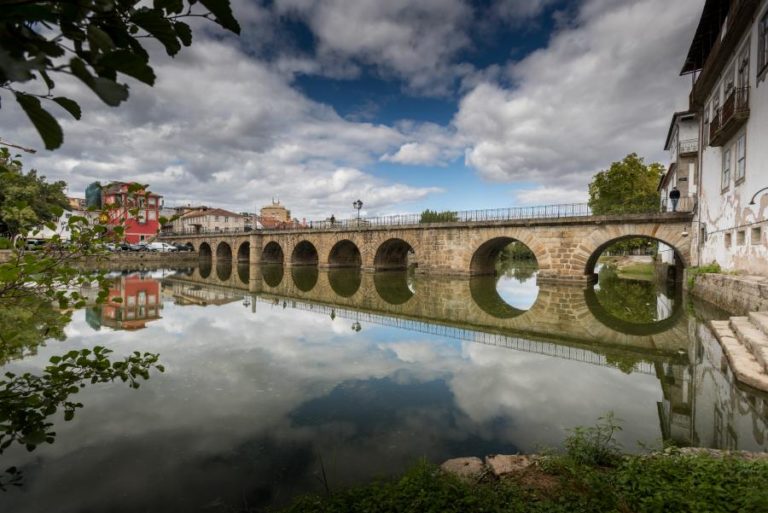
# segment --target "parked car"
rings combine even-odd
[[[193,246],[184,244],[178,243],[175,244],[173,244],[175,248],[179,251],[193,251]]]
[[[41,239],[26,239],[25,244],[25,250],[35,250],[42,249],[46,242],[45,240]]]
[[[179,250],[173,245],[168,243],[162,242],[149,242],[146,246],[149,251],[164,252],[175,252]]]

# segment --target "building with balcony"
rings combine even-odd
[[[223,209],[218,208],[200,207],[200,208],[187,211],[171,223],[171,230],[176,233],[232,232],[245,231],[253,228],[251,216],[240,214]]]
[[[102,327],[107,327],[117,330],[136,330],[145,328],[147,323],[161,318],[162,301],[160,296],[161,286],[159,281],[139,273],[132,273],[115,279],[109,291],[108,300],[102,305],[89,308],[87,315],[89,324],[95,329]]]
[[[694,200],[697,188],[697,173],[699,142],[699,126],[695,112],[677,112],[672,117],[665,144],[665,149],[669,154],[669,166],[667,172],[661,177],[658,188],[660,194],[662,211],[671,211],[673,207],[669,198],[670,191],[675,187],[680,191],[680,199],[677,205],[677,211],[692,211],[694,204]]]
[[[131,191],[132,184],[127,182],[114,182],[101,188],[101,206],[109,208],[109,217],[108,224],[116,226],[122,224],[125,228],[124,240],[129,243],[135,243],[152,240],[158,233],[160,228],[159,213],[162,207],[162,196],[143,190]]]
[[[768,0],[706,0],[700,20],[681,73],[692,74],[693,84],[689,99],[689,110],[697,115],[699,123],[698,177],[688,183],[698,199],[692,233],[694,237],[693,264],[718,263],[725,269],[768,275],[768,253],[766,213],[768,209],[768,191],[759,192],[768,186],[768,61]]]

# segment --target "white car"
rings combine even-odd
[[[176,252],[177,248],[170,244],[163,242],[151,242],[146,244],[146,248],[150,251],[161,252]]]

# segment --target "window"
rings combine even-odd
[[[723,151],[722,175],[722,179],[721,186],[722,190],[727,190],[730,184],[731,160],[731,147]]]
[[[219,216],[215,216],[215,221],[218,222],[219,220]]]
[[[229,217],[227,216],[224,217],[224,222],[227,223],[229,222]]]
[[[707,104],[704,109],[703,132],[703,147],[707,147],[709,142],[710,122],[710,114],[711,104]]]
[[[761,227],[753,227],[751,230],[751,244],[754,245],[758,245],[762,243],[762,231]]]
[[[768,9],[762,16],[758,28],[758,62],[757,71],[760,76],[764,76],[765,71],[768,66]]]
[[[749,40],[745,45],[739,57],[737,72],[737,87],[742,88],[749,86]]]
[[[742,247],[745,243],[746,238],[746,234],[745,230],[740,230],[738,231],[737,232],[737,245]]]
[[[724,238],[725,246],[726,248],[730,248],[732,244],[732,234],[730,233],[726,233]]]
[[[713,119],[718,115],[720,104],[720,87],[718,86],[715,90],[712,101],[712,119]]]
[[[736,174],[735,179],[737,184],[743,182],[745,175],[746,151],[746,134],[742,133],[738,138],[737,142],[736,155]]]
[[[157,216],[157,214],[155,210],[148,210],[147,215],[148,220],[156,220]]]
[[[724,85],[723,96],[726,100],[734,88],[734,68],[732,64],[728,69],[723,80]]]

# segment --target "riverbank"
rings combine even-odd
[[[602,264],[616,268],[618,277],[624,279],[628,279],[646,281],[652,281],[654,278],[654,264],[652,256],[603,256],[597,261]]]
[[[570,454],[559,456],[490,456],[484,464],[477,458],[450,460],[440,467],[424,462],[417,463],[401,477],[323,495],[302,497],[284,511],[292,513],[307,512],[401,512],[405,511],[474,512],[635,512],[759,512],[768,511],[768,492],[764,486],[768,479],[768,454],[732,453],[699,449],[671,449],[664,452],[647,455],[618,457],[613,461],[586,462]]]

